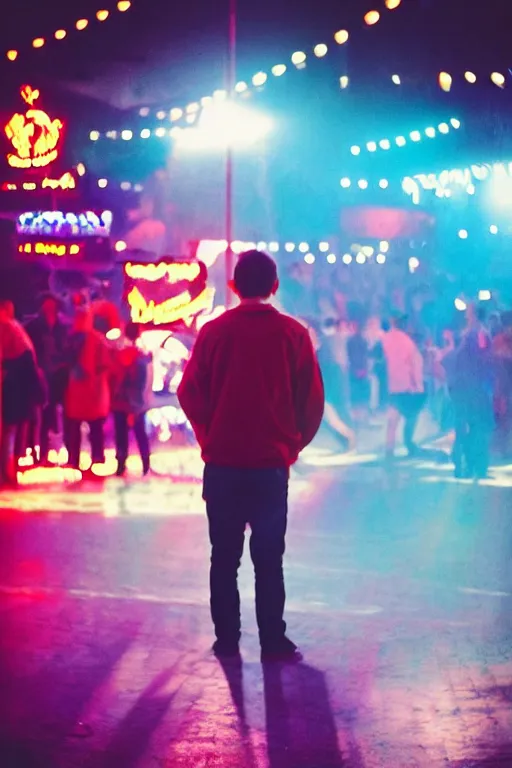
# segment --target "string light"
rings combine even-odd
[[[32,42],[32,46],[37,49],[43,47],[45,43],[45,39],[41,37],[37,38],[35,38]]]
[[[66,30],[62,29],[58,29],[54,34],[54,36],[56,40],[61,40],[65,38],[67,34]]]
[[[126,12],[131,7],[131,3],[130,0],[120,0],[117,4],[117,8],[119,12]]]
[[[397,86],[401,85],[401,79],[399,75],[395,74],[392,76],[392,80],[393,84],[397,85]]]
[[[96,13],[96,17],[99,22],[102,22],[108,19],[109,14],[109,10],[100,10]]]
[[[304,63],[305,62],[307,57],[305,53],[301,51],[297,51],[292,54],[291,59],[292,63],[296,66],[297,66]]]
[[[385,4],[387,9],[390,10],[394,10],[400,6],[401,2],[401,0],[385,0]]]
[[[504,88],[505,84],[505,76],[501,73],[497,72],[493,72],[491,75],[491,81],[497,86],[501,88]]]
[[[358,146],[357,145],[353,145],[351,148],[351,154],[354,154],[352,155],[356,156],[360,155],[361,152],[361,148]]]
[[[263,72],[258,72],[253,76],[252,81],[254,86],[257,87],[263,86],[267,80],[267,74]]]
[[[472,84],[476,83],[477,79],[476,75],[472,72],[470,71],[466,71],[465,73],[465,77],[466,81]]]
[[[286,65],[282,64],[279,64],[272,67],[272,73],[275,77],[279,77],[283,75],[286,71],[287,69]]]
[[[343,90],[347,88],[349,84],[349,77],[345,75],[340,77],[340,88]]]
[[[380,19],[380,14],[377,10],[372,10],[367,13],[364,17],[364,22],[369,26],[371,26],[377,24]]]
[[[88,22],[89,23],[87,19],[81,19],[76,22],[76,28],[79,32],[83,30],[88,26]]]
[[[453,80],[450,74],[446,72],[441,72],[439,75],[439,85],[444,92],[449,92],[451,89]]]
[[[318,58],[322,58],[323,57],[327,54],[328,50],[328,48],[326,44],[319,44],[314,47],[314,53]]]
[[[335,42],[339,45],[343,45],[344,44],[348,41],[349,37],[349,31],[343,29],[338,31],[334,34],[334,38]]]
[[[8,60],[10,61],[14,61],[17,59],[18,55],[18,51],[14,50],[8,50],[6,54]]]

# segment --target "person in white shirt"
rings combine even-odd
[[[425,399],[424,389],[423,360],[421,353],[413,339],[403,330],[407,319],[402,316],[392,318],[390,330],[382,337],[382,342],[387,368],[389,402],[386,443],[386,452],[388,457],[394,456],[397,429],[401,419],[404,418],[404,442],[409,456],[413,455],[418,451],[414,441],[414,435],[418,418]]]

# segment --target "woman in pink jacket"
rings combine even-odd
[[[77,312],[69,342],[69,378],[64,400],[64,412],[66,420],[66,441],[70,466],[79,469],[81,442],[81,426],[83,422],[89,423],[92,464],[101,464],[105,462],[104,445],[104,423],[110,411],[110,395],[109,378],[111,366],[111,358],[105,337],[93,328],[93,315],[88,309],[80,308]]]

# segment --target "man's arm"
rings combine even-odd
[[[301,435],[301,450],[311,443],[318,431],[323,417],[325,399],[323,382],[318,361],[308,332],[302,336],[298,354],[295,389],[295,407],[297,422]]]
[[[210,415],[209,378],[208,363],[205,346],[205,333],[201,330],[194,345],[190,358],[186,364],[183,376],[177,391],[178,399],[183,410],[191,424],[199,444],[202,445],[207,433]]]

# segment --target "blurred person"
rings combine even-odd
[[[37,366],[33,344],[22,325],[14,319],[14,304],[8,300],[0,301],[0,340],[2,367],[2,414],[0,460],[0,482],[15,485],[17,481],[17,471],[20,458],[26,453],[28,423],[34,418],[37,408],[45,404],[46,392],[43,376]]]
[[[69,339],[67,356],[69,365],[69,375],[64,400],[65,430],[65,439],[68,452],[68,462],[71,467],[79,470],[81,445],[81,426],[83,422],[88,422],[92,464],[101,464],[105,463],[104,442],[104,423],[110,411],[110,395],[109,378],[112,360],[105,337],[93,328],[93,315],[87,307],[79,306],[76,311],[72,329]]]
[[[45,377],[48,391],[48,399],[47,403],[40,413],[38,421],[38,434],[31,440],[39,446],[39,461],[44,464],[48,462],[48,456],[50,444],[50,434],[59,432],[58,417],[58,409],[63,403],[67,376],[66,353],[68,334],[68,327],[60,318],[59,313],[60,303],[58,298],[49,292],[41,297],[39,315],[25,326],[34,346],[37,362]]]
[[[381,338],[387,367],[388,391],[388,415],[386,445],[386,454],[389,459],[394,455],[396,440],[396,432],[401,419],[404,418],[404,443],[409,456],[414,456],[417,452],[417,447],[414,441],[414,435],[418,418],[425,400],[424,389],[423,364],[423,358],[415,342],[404,330],[407,324],[407,316],[399,315],[394,315],[391,321],[389,331]]]
[[[512,312],[507,312],[502,314],[501,323],[501,330],[493,339],[493,351],[496,368],[496,378],[494,402],[498,429],[497,437],[499,450],[503,456],[508,455],[511,448],[512,418]]]
[[[235,269],[232,286],[241,303],[201,328],[178,391],[179,401],[196,434],[205,464],[203,493],[206,503],[212,549],[210,579],[212,617],[217,639],[212,649],[217,656],[237,656],[239,652],[240,628],[240,599],[237,584],[237,576],[244,545],[244,532],[248,522],[251,528],[250,549],[255,571],[256,611],[263,660],[301,661],[298,649],[286,636],[283,561],[286,528],[289,469],[317,433],[322,419],[324,402],[321,374],[308,331],[298,321],[275,310],[268,302],[279,286],[276,264],[267,254],[253,250],[240,255]]]
[[[353,324],[353,331],[347,342],[347,348],[350,394],[350,400],[353,416],[356,421],[363,421],[367,414],[370,402],[370,382],[369,377],[370,359],[368,342],[363,332],[363,324],[361,320],[355,320]]]
[[[150,472],[150,447],[146,424],[146,412],[148,408],[148,381],[151,381],[151,357],[138,348],[137,343],[140,336],[140,326],[130,321],[124,331],[125,343],[115,353],[112,380],[112,399],[111,406],[114,419],[117,467],[117,476],[121,477],[125,474],[129,448],[129,429],[133,428],[142,463],[143,476]]]
[[[455,437],[453,456],[456,478],[469,477],[480,479],[487,477],[489,466],[489,447],[493,424],[492,394],[494,373],[493,368],[492,345],[490,336],[470,322],[468,330],[462,337],[459,347],[447,359],[449,390],[454,405]]]
[[[320,328],[313,326],[315,333],[314,338],[325,391],[324,419],[327,424],[341,442],[344,448],[350,451],[354,450],[356,446],[356,436],[354,430],[349,426],[350,418],[348,383],[344,372],[336,357],[336,351],[333,343],[338,327],[338,320],[331,318],[327,318]]]

